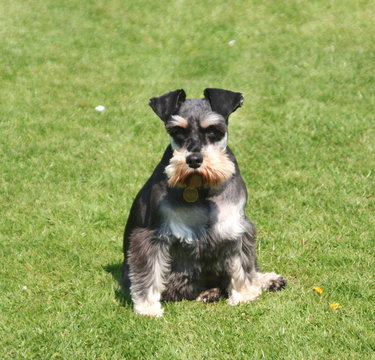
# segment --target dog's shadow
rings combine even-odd
[[[118,285],[118,287],[115,291],[115,297],[121,306],[127,307],[131,306],[132,303],[131,298],[129,291],[125,288],[122,279],[122,263],[116,263],[114,264],[109,264],[105,266],[103,266],[104,271],[112,275],[112,276],[116,281]]]

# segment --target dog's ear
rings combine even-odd
[[[224,117],[226,121],[227,121],[230,114],[234,112],[237,108],[242,106],[244,98],[243,94],[238,92],[234,92],[227,90],[211,88],[204,89],[204,96],[209,102],[213,111],[218,113]]]
[[[186,97],[185,91],[183,89],[179,89],[172,92],[167,93],[159,97],[155,97],[150,99],[149,104],[153,110],[164,122],[168,120],[170,116],[176,113],[183,102],[185,101]]]

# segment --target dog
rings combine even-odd
[[[273,272],[263,274],[257,267],[255,241],[256,234],[254,225],[246,216],[247,191],[234,155],[228,146],[228,116],[243,104],[242,93],[221,89],[209,88],[204,90],[204,99],[187,99],[184,90],[180,89],[150,99],[149,105],[164,123],[170,142],[154,172],[135,198],[125,227],[124,242],[123,286],[130,291],[135,313],[147,316],[158,317],[163,315],[162,301],[178,301],[184,299],[206,302],[216,301],[222,296],[227,296],[229,306],[252,302],[265,290],[281,290],[287,285],[283,277]]]

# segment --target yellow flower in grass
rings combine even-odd
[[[311,288],[313,289],[313,290],[320,295],[324,292],[322,288],[318,286],[315,286]]]
[[[330,308],[333,310],[335,310],[343,307],[339,304],[341,303],[332,303],[331,305],[330,303]]]

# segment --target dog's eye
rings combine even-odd
[[[168,129],[169,134],[173,137],[178,136],[185,136],[186,134],[187,129],[184,128],[179,126],[175,126]]]
[[[175,142],[181,146],[185,139],[187,138],[188,134],[188,129],[178,126],[174,126],[170,128],[168,128],[168,132],[171,137],[175,140]]]
[[[218,126],[210,125],[212,126],[208,126],[205,130],[205,132],[208,138],[211,142],[219,141],[220,140],[224,137],[225,133],[225,130]]]

